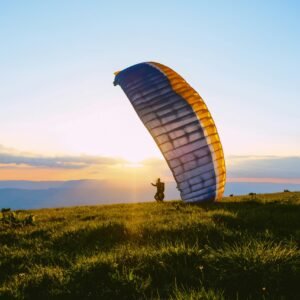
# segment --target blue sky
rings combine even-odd
[[[300,157],[300,104],[299,99],[300,71],[300,5],[298,1],[89,1],[4,1],[0,1],[0,78],[1,82],[0,95],[0,143],[6,152],[20,153],[30,155],[87,155],[116,157],[134,162],[155,157],[161,158],[161,154],[132,109],[121,89],[113,86],[113,72],[142,61],[157,61],[172,67],[185,78],[204,98],[215,120],[230,165],[232,156],[257,156]]]

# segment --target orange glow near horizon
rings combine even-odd
[[[0,180],[17,180],[40,181],[62,181],[88,179],[99,180],[111,180],[125,185],[133,180],[139,182],[156,180],[154,179],[160,174],[166,174],[162,177],[165,182],[174,182],[173,176],[166,165],[162,161],[161,165],[139,162],[141,163],[132,163],[120,164],[112,166],[95,166],[79,169],[40,168],[24,165],[0,165]],[[243,177],[238,178],[228,177],[227,180],[228,183],[267,183],[300,184],[300,178],[277,178],[267,177],[263,178]]]
[[[40,181],[62,181],[86,179],[101,180],[109,180],[125,184],[133,180],[140,182],[147,180],[150,181],[155,180],[156,177],[160,175],[166,182],[170,182],[174,181],[172,174],[162,161],[160,166],[147,162],[146,164],[140,163],[132,163],[128,162],[123,164],[110,165],[102,166],[96,165],[84,168],[74,169],[66,169],[39,167],[34,167],[26,165],[0,165],[1,172],[0,173],[0,180],[17,180]],[[159,174],[165,174],[163,176]]]
[[[6,168],[0,172],[0,180],[18,180],[41,181],[65,181],[70,180],[83,179],[85,174],[81,171],[75,170],[64,170],[44,168],[22,167],[19,167],[11,169]],[[99,177],[93,176],[89,176],[89,179],[100,179]]]

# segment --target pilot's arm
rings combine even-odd
[[[158,185],[151,183],[151,185],[156,187]]]

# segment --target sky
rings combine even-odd
[[[224,149],[229,181],[254,180],[300,182],[300,103],[299,99],[300,71],[300,5],[298,1],[86,1],[68,0],[22,1],[2,0],[0,4],[0,121],[0,180],[67,180],[84,178],[125,180],[131,176],[149,180],[160,173],[167,180],[174,180],[153,140],[140,121],[120,87],[113,87],[114,72],[139,62],[156,61],[171,67],[184,77],[203,97],[216,123]]]

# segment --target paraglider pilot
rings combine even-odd
[[[165,183],[160,181],[160,178],[158,178],[156,182],[156,184],[151,183],[151,185],[156,187],[157,189],[157,191],[154,197],[157,202],[161,202],[165,199],[164,198]]]

